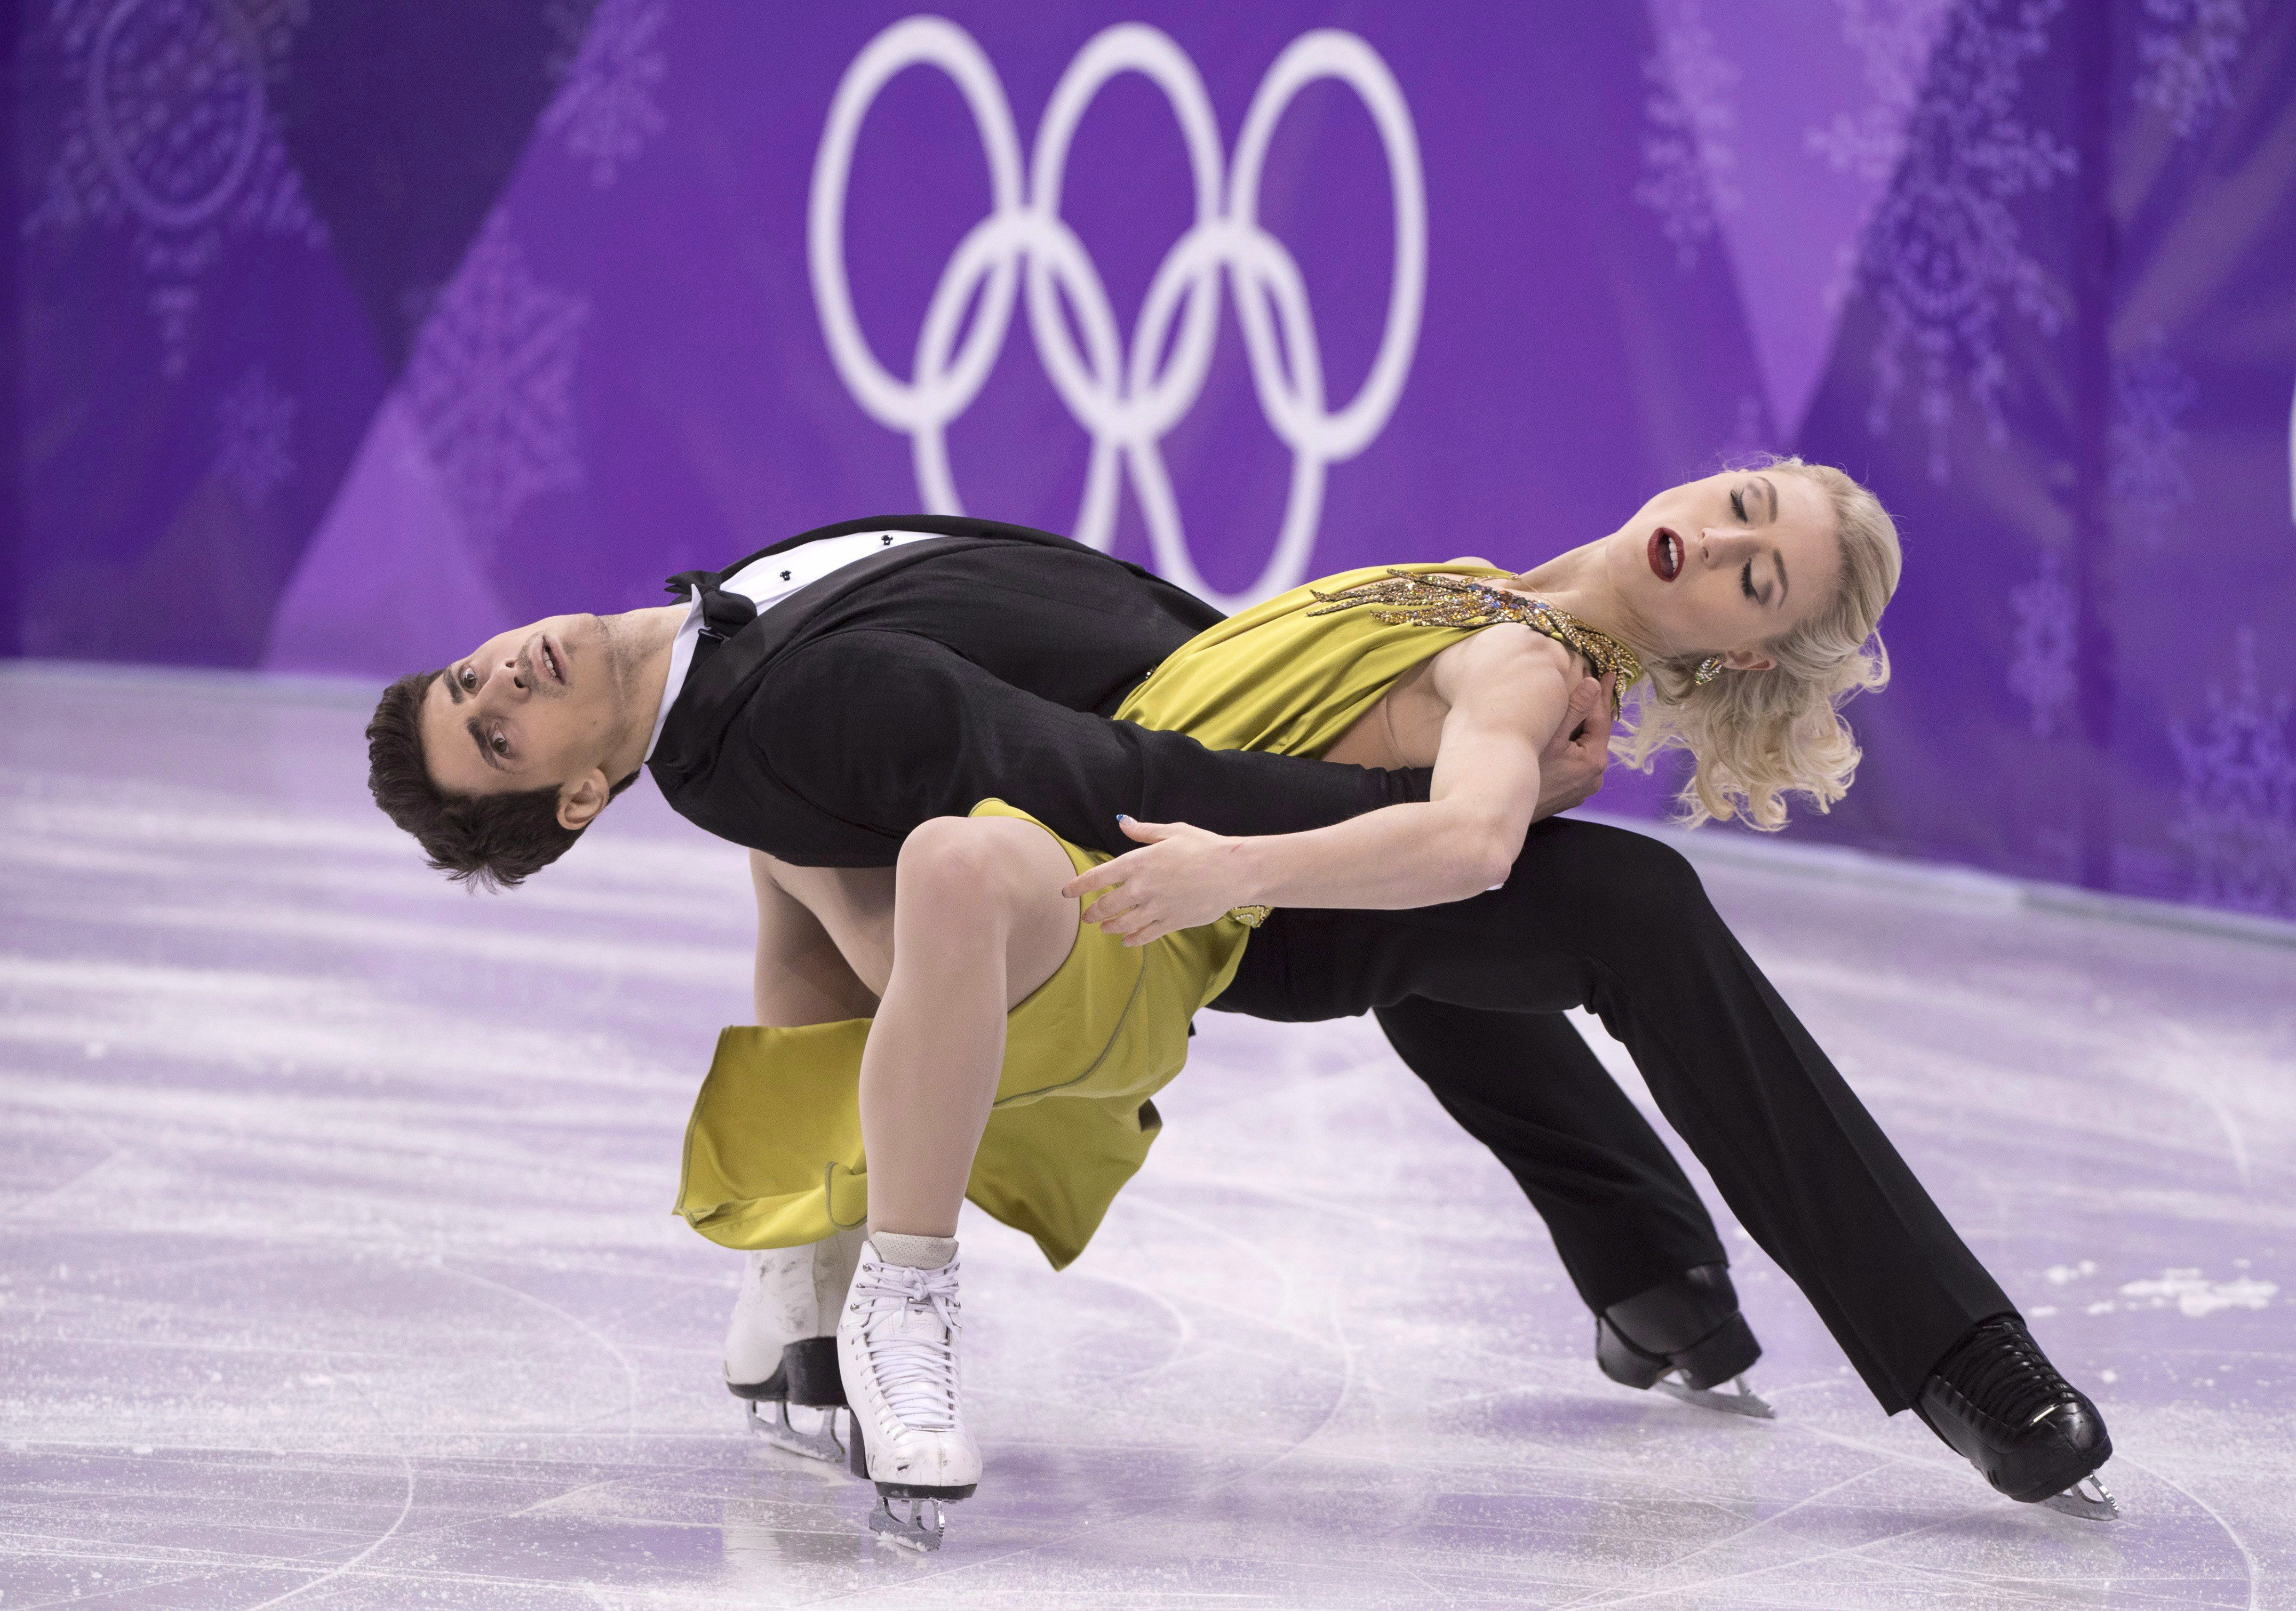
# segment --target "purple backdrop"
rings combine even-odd
[[[2296,552],[2290,541],[2296,344],[2296,8],[2253,0],[1651,0],[1647,6],[1355,4],[952,4],[938,24],[877,3],[803,9],[666,0],[317,8],[239,0],[62,0],[26,11],[16,59],[21,549],[0,568],[0,633],[15,653],[387,674],[440,660],[514,619],[651,601],[662,577],[833,518],[936,504],[1078,532],[1226,597],[1370,561],[1480,553],[1521,564],[1610,528],[1652,488],[1764,447],[1833,459],[1874,484],[1901,519],[1909,567],[1888,626],[1898,683],[1853,708],[1869,756],[1850,800],[1797,832],[2093,887],[2296,917]],[[1660,790],[1641,783],[1605,797],[1647,811]]]

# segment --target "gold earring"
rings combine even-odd
[[[1714,681],[1725,668],[1723,658],[1718,656],[1707,658],[1696,668],[1693,675],[1693,683],[1699,686],[1704,686]]]

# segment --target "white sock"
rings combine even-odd
[[[947,1265],[955,1256],[958,1247],[956,1239],[871,1231],[869,1238],[879,1259],[887,1264],[932,1270]]]

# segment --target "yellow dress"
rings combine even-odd
[[[1012,1011],[996,1101],[968,1182],[968,1198],[996,1218],[1032,1236],[1056,1269],[1079,1255],[1119,1190],[1141,1165],[1161,1124],[1150,1100],[1184,1066],[1191,1018],[1233,978],[1250,930],[1234,916],[1131,948],[1080,919],[1076,941],[1059,970]],[[1397,580],[1434,574],[1488,580],[1513,575],[1478,559],[1439,564],[1365,568],[1292,591],[1221,623],[1179,648],[1137,688],[1115,715],[1152,728],[1185,731],[1210,748],[1321,756],[1406,672],[1500,615],[1453,625],[1378,608]],[[688,1127],[677,1212],[705,1237],[734,1248],[787,1247],[815,1241],[866,1219],[866,1184],[857,1105],[857,1074],[869,1019],[794,1028],[734,1026],[723,1031]],[[1078,871],[1112,858],[1060,840]],[[971,812],[1036,820],[994,798]],[[1529,623],[1561,638],[1576,626],[1566,617]]]

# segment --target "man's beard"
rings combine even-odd
[[[623,617],[594,617],[597,620],[603,663],[615,694],[617,707],[626,710],[633,701],[643,660],[642,647]]]

